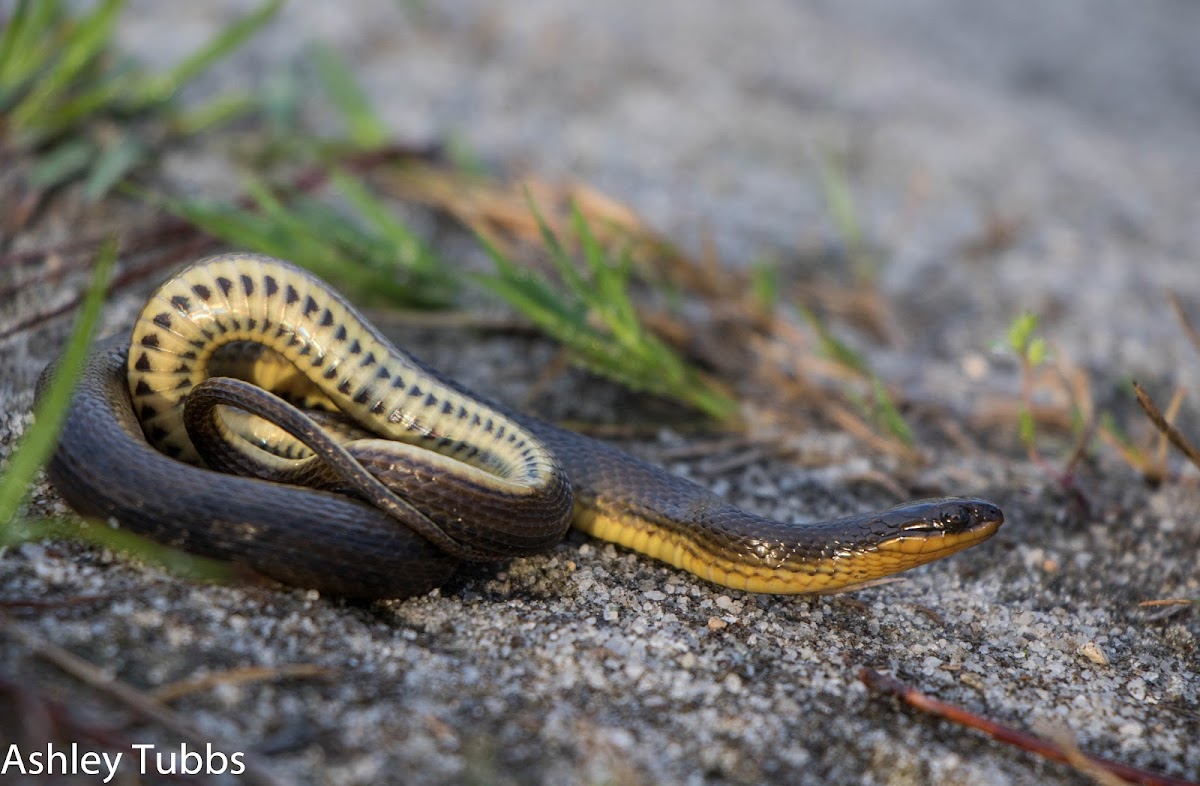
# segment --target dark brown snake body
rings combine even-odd
[[[191,552],[238,562],[282,582],[354,597],[398,597],[423,593],[446,579],[459,559],[501,559],[546,550],[560,540],[569,524],[726,586],[760,592],[799,593],[857,584],[949,555],[992,536],[1004,519],[998,508],[983,500],[964,498],[921,500],[883,511],[816,523],[782,523],[740,510],[705,489],[608,445],[480,399],[390,344],[322,281],[284,262],[254,255],[227,255],[197,262],[155,292],[130,336],[103,342],[89,357],[49,471],[52,482],[75,509]],[[279,375],[298,382],[308,401],[335,409],[370,434],[333,439],[304,415],[251,386],[209,379],[219,368],[219,347],[249,342],[263,346],[252,383],[273,388]],[[358,480],[347,484],[352,495],[276,482],[305,476],[344,460],[347,468],[325,473]],[[259,437],[280,427],[237,410],[297,415],[291,428],[302,441],[286,448],[287,436]],[[198,466],[201,453],[216,466],[265,477],[238,477]]]

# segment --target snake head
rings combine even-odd
[[[978,529],[988,529],[991,535],[1004,521],[1003,512],[995,505],[982,499],[966,498],[942,498],[916,501],[893,509],[888,513],[901,515],[897,528],[901,533],[943,533],[952,535],[969,533]]]
[[[915,501],[889,510],[881,516],[880,522],[888,532],[881,538],[877,548],[879,552],[893,554],[899,570],[941,558],[975,545],[992,536],[1004,522],[1003,513],[997,506],[984,500],[972,498],[940,498]]]

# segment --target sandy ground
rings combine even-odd
[[[1200,616],[1195,609],[1139,609],[1145,598],[1200,597],[1200,501],[1193,478],[1154,490],[1108,454],[1079,478],[1091,510],[1083,514],[1042,469],[1025,462],[1003,434],[964,424],[977,450],[937,444],[915,490],[984,495],[1005,507],[1009,523],[987,545],[909,574],[903,582],[829,598],[771,598],[724,590],[576,534],[548,555],[468,571],[431,596],[369,607],[299,591],[199,586],[79,545],[52,543],[13,548],[0,559],[0,593],[6,598],[104,596],[94,603],[24,614],[0,631],[0,669],[132,740],[178,749],[181,737],[157,724],[129,726],[121,705],[77,686],[15,639],[12,625],[82,655],[115,677],[145,689],[221,669],[306,663],[328,668],[327,678],[222,686],[173,703],[220,751],[242,751],[283,783],[666,783],[1085,784],[1085,777],[870,695],[854,676],[862,665],[891,672],[928,693],[1022,728],[1064,729],[1087,751],[1183,778],[1200,779]],[[1197,387],[1196,356],[1165,304],[1168,287],[1200,314],[1200,165],[1194,155],[1200,118],[1200,5],[1169,0],[963,5],[942,0],[718,3],[563,2],[407,4],[361,1],[344,5],[293,1],[255,45],[196,89],[196,95],[300,65],[310,42],[321,40],[347,56],[398,139],[422,142],[456,135],[490,161],[590,183],[634,206],[665,234],[693,248],[708,231],[731,264],[836,242],[817,176],[823,155],[846,159],[865,234],[881,253],[880,281],[893,307],[901,348],[867,350],[878,369],[966,413],[988,394],[1015,390],[1015,370],[992,346],[1023,307],[1038,312],[1057,352],[1088,370],[1104,403],[1128,377]],[[724,471],[702,456],[669,464],[747,507],[782,518],[815,519],[894,503],[882,489],[847,479],[894,465],[860,455],[842,434],[806,435],[832,462],[810,469],[771,460]],[[465,382],[517,404],[554,348],[539,340],[394,329],[412,351]],[[121,24],[122,41],[153,63],[172,63],[246,4],[163,5],[145,0]],[[65,321],[2,344],[0,444],[6,448],[27,423],[33,380],[66,335]],[[538,402],[545,415],[613,421],[639,401],[575,373],[558,380]],[[189,192],[229,189],[235,179],[182,158],[167,161],[166,175]],[[987,255],[964,254],[995,216],[1017,223],[1013,244]],[[628,448],[652,459],[688,440],[667,431]],[[109,330],[128,324],[140,292],[115,297],[105,317]],[[39,240],[71,237],[72,220],[50,216]],[[2,307],[11,319],[34,307],[34,298]],[[54,511],[62,504],[41,490],[35,510]]]

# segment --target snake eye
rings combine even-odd
[[[960,505],[953,508],[945,513],[941,523],[946,530],[954,531],[965,528],[971,524],[972,517],[970,509],[966,506]]]

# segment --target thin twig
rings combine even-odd
[[[1073,765],[1074,755],[1061,745],[988,719],[964,709],[930,697],[892,677],[864,667],[859,670],[858,676],[868,688],[893,696],[916,709],[961,725],[982,731],[998,741],[1018,747],[1052,761]],[[1094,756],[1078,753],[1089,763],[1128,782],[1148,786],[1200,786],[1200,784],[1155,773],[1128,765]]]
[[[1200,606],[1200,598],[1196,599],[1182,598],[1163,598],[1143,601],[1138,603],[1138,606],[1143,607],[1174,606],[1188,606],[1195,605]]]
[[[275,667],[255,666],[238,668],[207,674],[197,678],[177,681],[158,687],[149,693],[158,702],[167,703],[189,695],[208,691],[220,685],[233,685],[285,679],[308,678],[330,678],[338,674],[335,669],[314,664],[299,663]]]
[[[0,598],[0,608],[15,609],[47,610],[72,607],[106,601],[115,597],[116,593],[106,593],[93,595],[80,595],[71,597],[54,599],[32,598]]]
[[[167,729],[200,745],[213,742],[212,737],[195,728],[186,718],[143,692],[114,678],[90,662],[50,642],[44,640],[0,615],[0,631],[67,673],[91,687],[109,695],[143,717]],[[244,776],[247,781],[268,786],[283,786],[291,782],[275,776],[247,757],[243,759],[245,766]],[[229,749],[235,746],[225,745]]]
[[[15,706],[15,717],[20,719],[20,732],[26,741],[36,747],[45,747],[46,742],[56,737],[62,738],[71,736],[86,739],[110,750],[130,750],[133,742],[112,729],[79,719],[69,706],[49,698],[35,690],[28,681],[19,680],[0,673],[0,695],[8,695]]]
[[[1185,332],[1195,349],[1200,353],[1200,331],[1198,331],[1188,318],[1177,295],[1173,292],[1168,292],[1167,296],[1170,303]]]
[[[1135,381],[1133,385],[1138,402],[1156,428],[1199,469],[1200,467],[1200,453],[1181,432],[1169,423],[1140,384]]]

